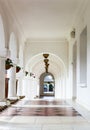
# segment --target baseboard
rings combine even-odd
[[[77,99],[76,100],[77,103],[85,108],[90,111],[90,104],[89,104],[84,101]]]

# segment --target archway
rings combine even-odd
[[[64,63],[60,57],[54,54],[46,52],[47,53],[49,54],[49,70],[48,72],[54,76],[55,84],[55,93],[54,91],[55,98],[60,99],[65,99],[67,95],[66,91],[67,89],[67,76],[66,78],[67,73],[66,68]],[[36,94],[39,98],[40,96],[40,77],[44,72],[45,74],[45,66],[43,61],[44,57],[43,59],[43,53],[39,53],[41,54],[38,54],[34,56],[31,58],[30,59],[27,64],[25,68],[30,74],[30,72],[33,73],[35,76],[35,84],[37,85],[33,86],[33,91],[37,91]],[[29,83],[29,87],[28,85],[29,88],[32,87]],[[68,90],[69,92],[69,87]]]
[[[40,80],[40,97],[45,96],[55,96],[55,81],[54,76],[50,73],[46,73],[46,72],[42,74],[41,73]]]

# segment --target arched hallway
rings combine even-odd
[[[0,130],[4,129],[9,130],[13,129],[14,130],[29,130],[27,129],[35,130],[33,129],[42,130],[90,130],[90,78],[90,20],[89,16],[90,10],[90,0],[25,0],[0,0]]]

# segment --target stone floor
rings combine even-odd
[[[25,100],[25,99],[18,102],[17,104],[13,105],[12,106],[1,113],[0,114],[0,130],[90,130],[90,112],[88,111],[84,108],[73,102],[69,101],[61,101],[48,98],[50,99],[41,99],[29,100]]]

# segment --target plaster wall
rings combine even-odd
[[[76,36],[74,40],[73,39],[73,43],[71,39],[70,43],[71,43],[70,47],[72,48],[72,47],[76,40],[77,44],[77,64],[76,66],[77,70],[76,68],[77,73],[76,71],[77,75],[77,79],[76,84],[77,92],[76,99],[77,97],[77,102],[84,106],[88,109],[90,110],[90,99],[89,101],[90,97],[90,18],[88,14],[90,13],[90,1],[88,1],[87,5],[85,7],[82,11],[82,13],[79,13],[78,16],[77,22],[75,24]],[[87,54],[86,52],[87,58],[87,78],[86,82],[82,83],[80,81],[80,35],[85,27],[87,27]],[[69,71],[69,72],[72,71],[72,67]],[[71,56],[70,60],[73,61]],[[69,51],[72,52],[72,49]],[[82,58],[83,60],[83,56],[82,54]],[[71,78],[72,80],[72,77]]]

